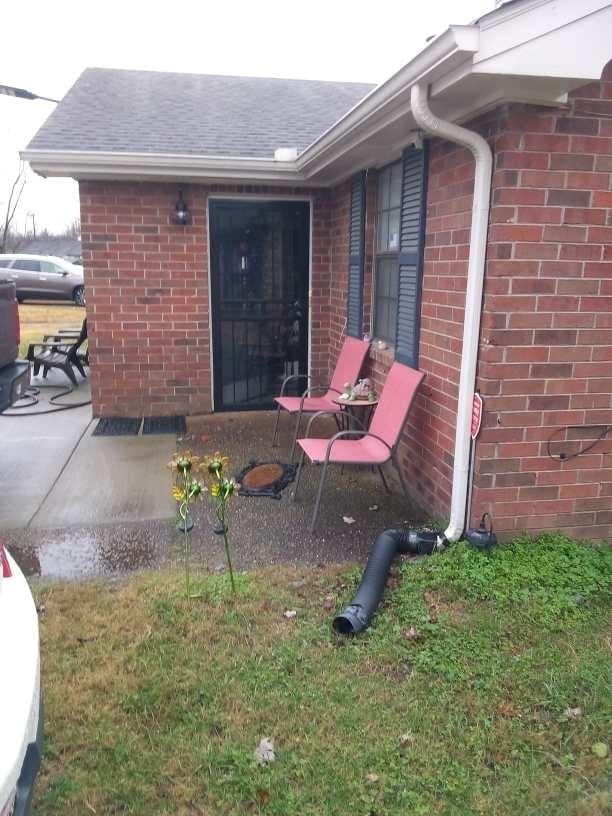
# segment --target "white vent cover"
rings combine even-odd
[[[295,147],[287,148],[289,147],[280,147],[275,150],[274,156],[275,161],[284,162],[294,161],[298,155],[298,149]]]

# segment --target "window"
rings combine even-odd
[[[425,224],[427,142],[422,147],[410,146],[404,152],[401,161],[383,168],[379,175],[377,214],[376,266],[375,272],[373,314],[373,330],[375,336],[393,346],[396,361],[418,368],[421,301],[421,289]]]
[[[37,273],[40,273],[41,269],[41,265],[39,261],[31,260],[20,259],[15,261],[12,269],[24,271],[29,271]]]
[[[42,261],[41,264],[43,273],[46,274],[62,275],[65,271],[63,269],[54,263],[49,261]]]
[[[380,172],[378,184],[377,217],[377,246],[374,315],[374,335],[394,346],[396,337],[398,287],[398,267],[400,243],[400,229],[402,182],[402,163],[398,162],[385,168]]]

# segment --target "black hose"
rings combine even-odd
[[[60,411],[69,410],[91,404],[91,399],[85,401],[75,402],[64,404],[56,401],[73,393],[76,389],[72,386],[63,386],[55,384],[41,384],[36,386],[29,386],[26,390],[25,395],[4,412],[0,413],[0,417],[33,416],[55,413]],[[41,389],[60,389],[59,393],[49,396],[47,402],[54,407],[49,409],[30,411],[24,410],[40,403]]]
[[[338,634],[347,635],[358,634],[367,628],[379,604],[384,591],[391,565],[397,554],[408,554],[419,555],[430,554],[441,547],[443,536],[435,532],[416,532],[408,530],[392,529],[380,533],[375,542],[359,587],[351,603],[333,619],[333,628]]]

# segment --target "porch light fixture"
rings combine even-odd
[[[183,225],[190,224],[191,216],[186,203],[183,198],[183,193],[179,190],[179,197],[175,205],[174,220],[176,224]]]

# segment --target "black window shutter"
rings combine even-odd
[[[401,204],[397,332],[395,350],[395,359],[414,368],[418,367],[422,277],[425,219],[427,158],[425,144],[423,148],[410,147],[403,153],[402,198]]]
[[[349,227],[349,256],[348,279],[347,312],[347,335],[361,338],[363,325],[363,284],[364,262],[365,195],[365,171],[352,177],[351,188],[350,216]]]

